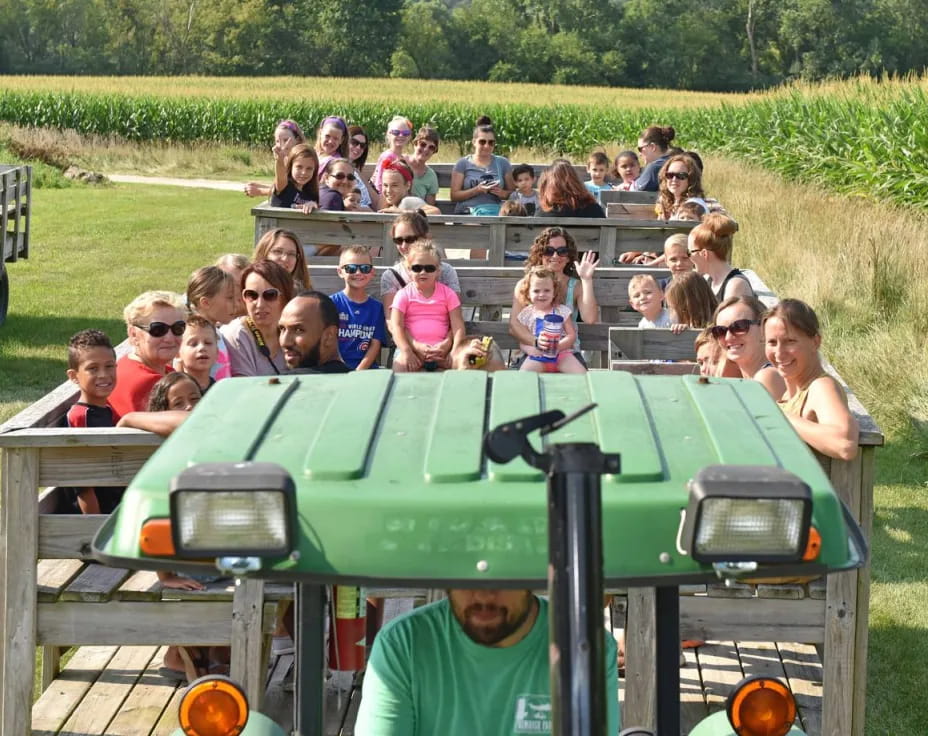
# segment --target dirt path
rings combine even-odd
[[[164,177],[154,177],[133,175],[107,174],[107,178],[113,182],[122,183],[158,185],[225,190],[243,192],[244,182],[238,181],[203,179],[195,179]]]

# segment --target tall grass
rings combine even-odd
[[[824,326],[823,349],[886,432],[910,440],[913,454],[928,451],[928,436],[920,432],[919,416],[928,420],[928,215],[908,209],[831,195],[814,185],[787,181],[758,167],[717,157],[707,157],[708,189],[739,219],[740,231],[735,237],[735,263],[755,269],[779,296],[801,298],[814,306]]]

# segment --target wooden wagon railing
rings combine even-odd
[[[506,253],[527,253],[535,237],[547,227],[556,226],[566,228],[576,241],[578,251],[596,251],[603,266],[618,265],[618,256],[627,251],[649,251],[662,252],[664,242],[669,235],[690,230],[695,223],[682,221],[566,218],[485,217],[443,214],[428,216],[432,239],[446,251],[488,250],[486,259],[451,256],[448,261],[456,266],[503,266],[506,262]],[[250,210],[255,219],[255,243],[267,231],[277,228],[293,231],[300,239],[302,245],[364,246],[383,249],[373,258],[376,266],[391,266],[397,259],[397,252],[391,237],[391,227],[396,215],[385,213],[341,212],[314,212],[308,215],[292,209],[272,207],[262,204]],[[337,262],[336,258],[311,256],[311,264]]]

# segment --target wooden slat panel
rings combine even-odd
[[[796,601],[771,599],[735,599],[713,598],[706,596],[685,596],[680,598],[681,622],[681,637],[690,639],[717,640],[724,637],[735,640],[755,640],[820,642],[824,640],[824,624],[825,608],[823,602],[810,599]]]
[[[501,349],[515,349],[519,346],[517,342],[509,333],[509,322],[482,322],[466,322],[465,325],[467,333],[493,337]],[[591,325],[582,323],[578,325],[578,332],[584,350],[605,351],[608,347],[608,332],[611,326],[603,324],[595,324]]]
[[[151,733],[150,736],[172,736],[178,727],[178,713],[181,700],[185,691],[185,688],[178,688],[170,700],[169,700]]]
[[[690,329],[676,335],[668,329],[645,329],[618,327],[612,327],[609,332],[609,340],[625,358],[636,360],[653,359],[695,361],[694,340],[700,331]]]
[[[852,736],[863,736],[865,721],[869,620],[870,566],[868,565],[857,571],[857,603],[855,637],[855,665],[853,675],[853,691],[851,695],[853,706],[853,719]],[[874,460],[875,450],[871,447],[861,447],[860,452],[860,507],[859,522],[864,535],[868,540],[872,539],[872,530],[874,511],[873,487],[874,483]]]
[[[684,361],[667,363],[659,362],[624,360],[611,360],[609,369],[629,372],[636,375],[694,375],[698,373],[698,366],[695,362]]]
[[[11,431],[0,436],[0,447],[72,448],[83,447],[117,447],[122,448],[145,447],[157,448],[163,441],[162,437],[140,430],[124,428],[79,428],[38,427]]]
[[[161,600],[162,586],[155,572],[149,571],[136,571],[118,588],[113,597],[124,601]]]
[[[122,486],[128,484],[158,446],[147,445],[140,447],[111,447],[101,446],[69,448],[55,447],[42,449],[42,456],[39,483],[45,486]]]
[[[154,729],[166,707],[178,689],[177,684],[159,675],[158,670],[162,663],[167,646],[156,651],[149,664],[108,726],[105,732],[106,736],[137,736],[141,734],[148,734]]]
[[[232,678],[241,684],[249,701],[255,709],[260,709],[263,695],[266,672],[266,663],[262,655],[263,636],[262,627],[263,603],[263,585],[262,581],[245,578],[236,586],[233,604],[231,674]]]
[[[823,691],[822,686],[822,668],[815,648],[809,644],[787,643],[778,643],[778,648],[790,688],[795,698],[804,729],[809,736],[819,736],[823,733],[822,710]],[[828,734],[838,734],[839,732],[829,729]]]
[[[109,600],[112,595],[131,574],[129,570],[108,567],[97,564],[90,564],[59,594],[59,601],[103,602]]]
[[[628,590],[628,607],[626,637],[626,664],[625,697],[623,716],[623,723],[646,728],[653,728],[656,721],[655,712],[655,688],[656,678],[655,659],[656,655],[655,622],[655,588],[634,587]]]
[[[76,707],[117,651],[117,646],[81,647],[65,666],[49,688],[45,690],[31,708],[32,734],[57,734]]]
[[[101,645],[133,643],[141,645],[156,644],[230,645],[231,638],[232,603],[219,601],[176,602],[169,604],[159,601],[113,601],[95,604],[70,601],[38,605],[38,642],[45,644],[74,645]],[[276,603],[265,603],[264,620],[266,628],[273,625]],[[94,626],[88,626],[88,621],[94,621]]]
[[[696,651],[692,649],[684,649],[683,654],[687,664],[680,669],[680,699],[681,733],[685,735],[690,733],[697,723],[708,715],[697,659]]]
[[[53,559],[66,559],[71,558],[87,560],[92,559],[91,544],[94,536],[106,519],[106,515],[54,514],[40,514],[38,518],[38,528],[39,532],[38,549],[39,557]]]
[[[705,694],[708,711],[712,713],[725,708],[725,700],[733,688],[743,677],[737,650],[732,641],[718,641],[706,643],[696,651]]]
[[[63,730],[76,734],[102,734],[139,678],[140,672],[146,668],[158,649],[153,646],[134,646],[120,648],[65,723]]]
[[[38,561],[37,570],[37,593],[39,601],[54,601],[60,593],[85,567],[82,561],[74,559],[43,559]]]

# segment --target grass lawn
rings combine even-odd
[[[885,293],[887,275],[869,263],[867,238],[880,231],[890,277],[915,277],[896,270],[891,253],[928,243],[926,220],[885,208],[820,195],[811,188],[786,183],[763,172],[717,159],[708,159],[709,189],[738,217],[742,230],[736,237],[736,262],[757,269],[778,294],[805,297],[819,309],[825,328],[824,349],[886,431],[888,445],[877,453],[876,513],[873,540],[868,736],[923,733],[928,709],[921,695],[928,683],[928,591],[923,540],[928,536],[926,440],[907,423],[913,397],[923,396],[927,384],[925,361],[905,358],[924,354],[924,342]],[[64,346],[69,336],[85,326],[102,328],[117,342],[124,336],[121,308],[140,291],[155,288],[183,290],[188,273],[225,252],[250,252],[252,239],[251,202],[238,193],[121,185],[35,190],[32,258],[10,266],[11,308],[7,324],[0,329],[0,423],[64,379]]]

